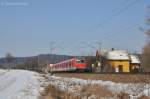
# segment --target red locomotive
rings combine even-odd
[[[52,63],[49,67],[50,72],[60,72],[75,71],[81,71],[79,70],[83,71],[87,69],[87,66],[84,59],[83,59],[71,58],[73,59],[66,60],[52,65]]]

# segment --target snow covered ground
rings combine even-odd
[[[22,70],[0,70],[0,99],[38,99],[36,98],[40,95],[39,93],[40,88],[41,90],[40,83],[39,79],[41,79],[39,74],[34,72]]]
[[[114,93],[122,93],[120,92],[126,93],[130,95],[131,99],[136,99],[142,95],[144,95],[149,96],[150,94],[150,88],[148,88],[150,85],[150,84],[141,84],[143,83],[137,84],[129,83],[127,84],[111,82],[111,81],[94,80],[86,80],[75,78],[66,78],[62,77],[52,76],[47,75],[48,77],[46,78],[48,78],[46,82],[55,86],[61,90],[71,92],[69,93],[73,93],[77,95],[80,95],[80,91],[82,87],[82,86],[89,85],[98,85],[103,86],[109,90]]]
[[[150,90],[149,88],[150,84],[129,84],[117,83],[109,81],[95,80],[86,80],[74,78],[66,78],[62,77],[52,76],[50,74],[42,75],[34,72],[22,70],[1,70],[0,68],[0,99],[38,99],[38,98],[40,95],[40,93],[43,89],[43,87],[47,86],[50,84],[51,84],[64,91],[68,91],[70,93],[74,93],[74,95],[80,95],[80,93],[79,93],[82,87],[86,85],[98,85],[103,86],[109,90],[114,93],[118,93],[122,92],[130,94],[130,95],[132,98],[130,99],[135,99],[141,95],[145,94],[143,95],[149,96],[150,94]]]

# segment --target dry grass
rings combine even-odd
[[[39,99],[80,99],[77,97],[73,96],[73,95],[66,92],[60,90],[54,86],[52,85],[50,85],[44,88],[46,89],[42,92],[41,93],[41,97],[40,95]]]
[[[137,99],[148,99],[150,98],[146,96],[142,96]]]
[[[113,93],[102,86],[96,85],[87,85],[83,86],[81,90],[79,92],[80,95],[76,96],[72,93],[68,93],[63,91],[61,91],[54,86],[53,85],[49,85],[49,87],[48,85],[42,93],[41,91],[41,97],[40,95],[39,99],[129,99],[129,96],[127,94],[123,93],[117,94],[113,94]],[[141,97],[140,99],[142,99]],[[145,97],[144,99],[146,99]]]
[[[45,86],[45,90],[41,92],[41,97],[40,95],[39,99],[129,99],[129,95],[124,93],[115,94],[103,86],[97,85],[88,85],[82,86],[80,90],[78,89],[76,89],[80,91],[76,91],[80,94],[78,96],[74,96],[77,94],[66,92],[68,91],[62,91],[55,87],[56,86],[50,85],[46,87]],[[145,81],[149,81],[150,78],[149,75],[139,75],[119,74],[120,75],[116,74],[85,74],[79,73],[81,74],[73,73],[64,73],[60,74],[56,74],[63,77],[72,77],[84,79],[102,80],[106,81],[107,80],[116,82],[129,83],[127,82],[134,83],[141,82],[147,80]],[[149,99],[149,98],[145,96],[141,96],[141,97],[137,99]]]
[[[68,92],[61,91],[54,86],[52,85],[50,85],[44,88],[46,89],[42,92],[41,93],[41,97],[40,95],[39,99],[130,99],[128,94],[123,93],[115,94],[110,91],[106,88],[102,86],[96,85],[86,85],[82,87],[80,91],[79,90],[80,95],[76,96],[72,93],[68,93]],[[150,99],[146,96],[142,96],[137,99]]]
[[[149,82],[150,84],[150,75],[138,74],[92,74],[78,73],[58,73],[60,74],[55,74],[62,77],[71,77],[85,79],[97,80],[110,81],[116,82],[119,83],[117,82],[126,83],[134,83],[145,82]]]
[[[113,94],[105,88],[101,86],[93,85],[95,86],[87,85],[82,87],[81,91],[79,91],[80,95],[76,96],[74,96],[72,92],[72,94],[70,93],[66,93],[68,92],[61,91],[54,86],[53,85],[49,85],[49,87],[48,85],[42,93],[41,91],[41,94],[40,99],[83,99],[81,98],[88,99],[90,97],[93,99],[93,98],[96,99],[101,99],[103,97],[106,99],[106,98],[108,99],[108,97],[111,98],[109,97],[114,97],[114,94]]]
[[[107,98],[110,97],[108,98],[116,96],[110,91],[102,86],[96,85],[86,85],[82,87],[81,92],[81,96],[84,97],[90,97],[95,96],[96,99],[99,99],[103,97],[103,98]]]

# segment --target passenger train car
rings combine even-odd
[[[72,58],[72,59],[67,60],[51,65],[53,64],[49,65],[49,71],[52,72],[62,72],[77,71],[83,71],[87,69],[87,66],[85,60],[83,59]]]

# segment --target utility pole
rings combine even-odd
[[[95,43],[99,46],[97,47],[92,45],[85,42],[83,42],[86,46],[90,48],[96,50],[94,51],[98,50],[100,53],[102,49],[102,43],[101,42],[97,42]]]
[[[83,42],[84,45],[90,48],[91,48],[91,52],[93,57],[93,51],[94,49],[94,53],[97,49],[98,48],[86,42]]]
[[[102,70],[102,66],[101,62],[102,62],[100,58],[100,55],[102,43],[101,42],[97,42],[95,43],[99,46],[98,47],[91,45],[85,42],[84,44],[89,47],[95,50],[96,52],[96,60],[94,64],[92,64],[92,68],[95,68],[95,72],[101,72]]]
[[[37,59],[38,57],[38,63],[37,61],[38,65],[38,68],[36,69],[41,70],[40,59],[40,55],[38,55]]]
[[[50,42],[50,46],[49,44],[50,50],[50,54],[53,54],[53,49],[54,51],[56,47],[55,46],[55,42]]]
[[[96,42],[96,43],[98,46],[98,51],[101,52],[102,47],[102,43],[100,42]]]
[[[51,42],[49,43],[50,51],[50,58],[51,64],[55,63],[53,61],[53,57],[52,53],[53,55],[53,50],[55,50],[55,42]]]
[[[53,59],[54,57],[53,58],[54,52],[57,48],[58,49],[63,48],[60,46],[64,44],[63,43],[60,45],[57,44],[56,46],[56,43],[52,41],[52,42],[49,43],[50,51],[50,56],[51,54],[50,58],[52,62],[51,63],[51,64],[55,63],[55,60]]]

